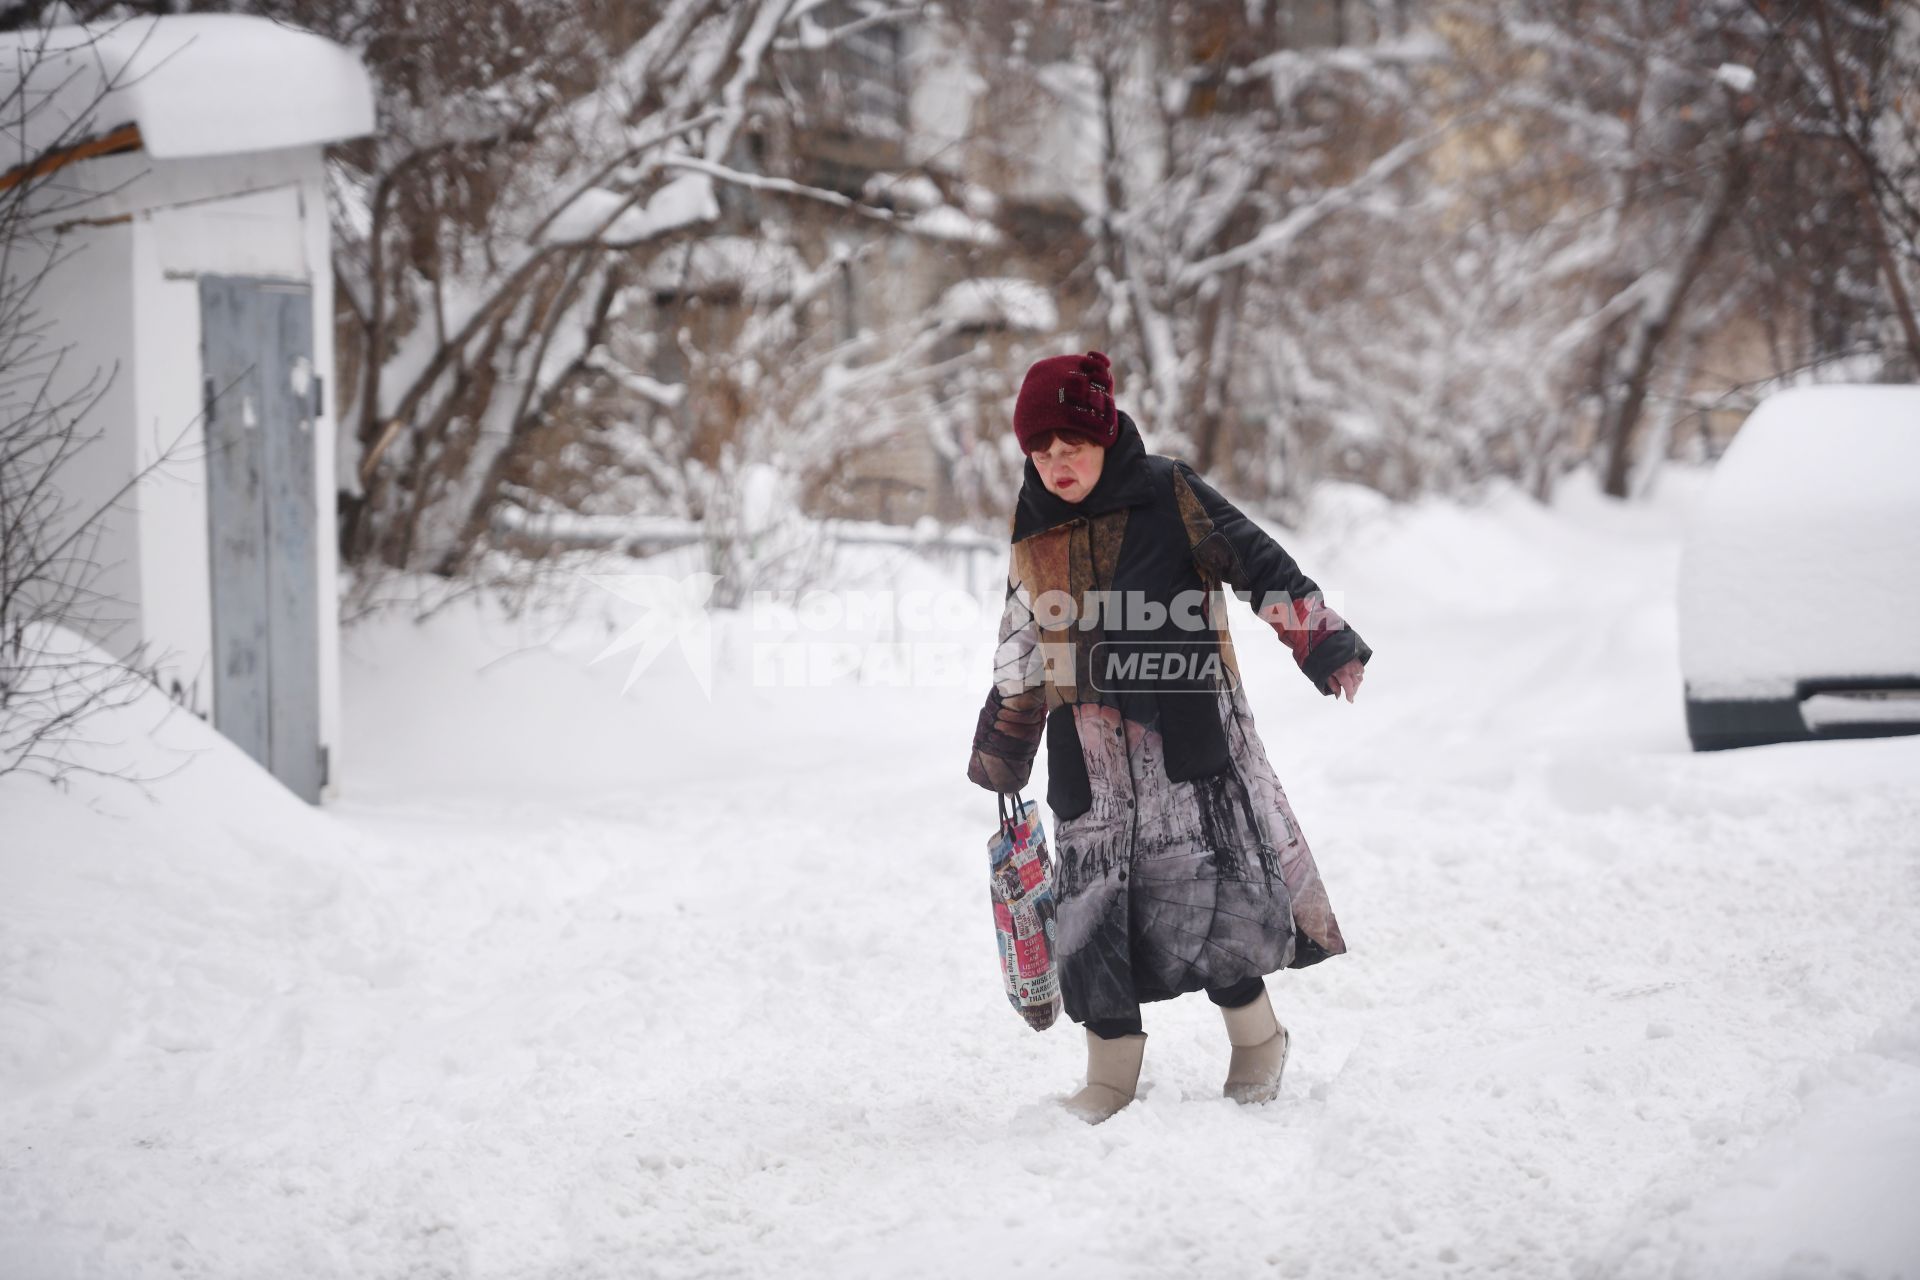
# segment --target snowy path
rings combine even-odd
[[[361,635],[353,667],[354,797],[317,816],[295,805],[219,810],[243,761],[168,782],[163,817],[107,791],[92,810],[5,782],[0,805],[29,839],[2,849],[0,1275],[972,1276],[1012,1267],[1051,1275],[1516,1276],[1920,1275],[1920,1231],[1907,1216],[1920,1142],[1920,740],[1817,744],[1701,757],[1685,750],[1672,640],[1676,502],[1625,514],[1576,499],[1560,511],[1424,509],[1359,532],[1339,550],[1295,546],[1379,652],[1357,704],[1320,699],[1243,617],[1235,620],[1261,731],[1318,858],[1351,953],[1269,981],[1296,1045],[1281,1103],[1243,1110],[1217,1096],[1226,1051],[1217,1013],[1198,997],[1150,1007],[1143,1099],[1095,1130],[1057,1110],[1083,1065],[1077,1028],[1027,1033],[996,992],[982,863],[993,805],[960,777],[981,687],[754,690],[719,682],[712,705],[662,683],[642,702],[615,702],[620,673],[535,651],[494,662],[496,638],[460,620]],[[1421,588],[1463,563],[1484,577],[1466,601]]]

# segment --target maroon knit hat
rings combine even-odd
[[[1023,452],[1030,452],[1030,443],[1051,432],[1067,432],[1084,436],[1106,448],[1113,445],[1118,436],[1118,412],[1114,397],[1115,384],[1108,356],[1095,350],[1082,355],[1055,356],[1036,361],[1028,370],[1019,391],[1014,412],[1014,430]]]

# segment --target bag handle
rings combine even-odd
[[[1011,838],[1024,812],[1024,804],[1017,790],[1012,793],[996,792],[996,797],[1001,830]]]

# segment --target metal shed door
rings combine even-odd
[[[312,364],[311,294],[305,285],[231,277],[201,277],[204,391],[207,405],[208,499],[212,587],[215,726],[307,801],[317,803],[322,779],[319,737],[317,555],[315,526],[313,417],[318,391]]]

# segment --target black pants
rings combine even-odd
[[[1218,1006],[1233,1008],[1241,1007],[1257,999],[1264,990],[1264,979],[1256,975],[1226,987],[1205,989],[1209,1000]],[[1104,1040],[1143,1033],[1141,1015],[1136,1011],[1131,1017],[1089,1020],[1084,1024],[1088,1030]]]

